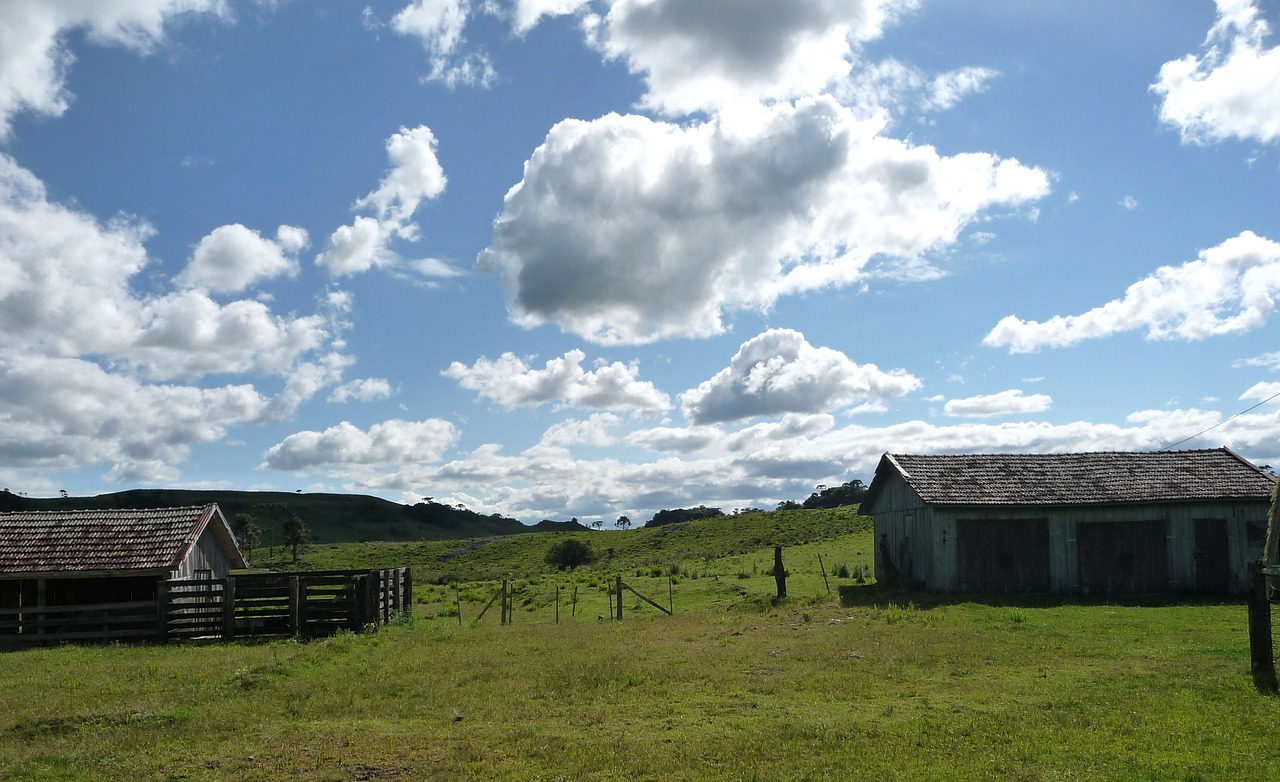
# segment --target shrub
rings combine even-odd
[[[850,578],[850,570],[848,565],[844,563],[836,563],[832,569],[832,575],[839,578]]]
[[[548,564],[561,570],[567,570],[581,565],[588,564],[594,560],[594,555],[589,545],[575,537],[553,543],[548,549],[545,560]]]

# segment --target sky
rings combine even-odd
[[[363,493],[412,504],[424,498],[519,519],[646,520],[665,507],[769,508],[872,473],[882,453],[1142,451],[1226,446],[1259,465],[1280,465],[1280,356],[1274,300],[1280,295],[1280,4],[1271,0],[988,0],[377,0],[368,4],[311,0],[8,0],[0,6],[0,485],[27,496],[90,495],[139,487]]]

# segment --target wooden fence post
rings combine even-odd
[[[576,608],[578,588],[575,584],[572,597],[571,618],[576,617]]]
[[[786,572],[783,564],[782,551],[782,546],[775,546],[774,551],[774,574],[777,591],[777,598],[781,599],[787,597],[786,584]]]
[[[560,593],[560,586],[557,584],[555,588],[555,622],[558,626],[559,622]]]
[[[168,642],[168,617],[169,595],[168,584],[166,580],[160,579],[157,583],[156,591],[157,599],[157,640],[161,645]]]
[[[225,578],[222,596],[223,600],[223,640],[234,640],[236,631],[235,622],[235,577],[228,574]]]
[[[829,583],[827,577],[827,573],[820,552],[817,556],[827,593],[829,596],[831,593]]]
[[[623,607],[622,584],[622,576],[619,574],[616,578],[616,595],[617,599],[616,616],[616,620],[620,622],[623,618]]]
[[[508,623],[508,606],[507,597],[508,581],[503,578],[501,586],[500,598],[501,604],[501,615],[500,624],[504,626]]]
[[[455,581],[455,598],[457,610],[459,627],[463,624],[460,599],[460,590],[458,585]]]
[[[301,637],[303,633],[303,603],[305,592],[302,585],[302,579],[297,576],[289,576],[289,625],[291,634],[295,637]]]
[[[1261,562],[1255,562],[1250,569],[1250,587],[1248,599],[1248,620],[1251,661],[1251,667],[1256,689],[1265,694],[1276,694],[1279,689],[1274,661],[1270,602],[1267,594],[1266,577],[1263,571]]]
[[[413,595],[412,572],[411,567],[406,567],[401,569],[404,581],[402,612],[411,616],[413,609]]]
[[[380,596],[379,575],[378,571],[374,570],[369,572],[365,578],[365,589],[364,593],[365,611],[362,627],[369,625],[377,625],[380,614],[379,602]]]

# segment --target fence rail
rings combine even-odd
[[[61,606],[0,607],[0,649],[55,644],[67,641],[155,640],[163,643],[186,640],[230,640],[235,638],[324,637],[345,630],[357,631],[389,623],[395,616],[409,611],[412,604],[412,577],[409,568],[360,571],[330,571],[287,574],[246,574],[214,579],[164,580],[157,582],[156,600]]]

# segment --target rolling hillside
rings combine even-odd
[[[517,520],[497,515],[488,516],[438,503],[399,504],[372,496],[343,494],[156,489],[127,491],[90,497],[28,498],[0,491],[0,510],[40,510],[174,507],[217,503],[229,521],[240,513],[253,513],[264,532],[261,545],[280,544],[283,539],[280,530],[284,520],[294,514],[300,516],[311,531],[311,541],[316,544],[371,541],[420,541],[510,535],[536,531]],[[272,518],[254,506],[283,506],[276,509]],[[538,529],[546,532],[545,522]]]

